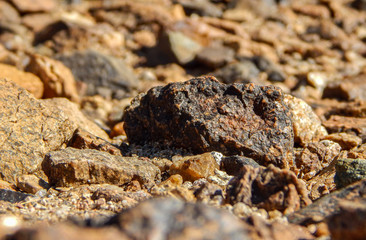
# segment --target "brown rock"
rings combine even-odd
[[[110,134],[111,138],[122,135],[125,136],[126,136],[126,134],[123,127],[124,123],[125,122],[121,122],[119,123],[118,123],[114,125],[112,130]]]
[[[366,194],[366,179],[360,181],[339,190],[331,193],[319,199],[311,204],[292,214],[288,216],[289,222],[296,224],[302,224],[307,225],[324,221],[334,215],[338,214],[341,210],[342,202],[346,201],[351,201],[355,204],[360,203],[365,204],[366,200],[365,198]]]
[[[364,144],[360,145],[360,146],[349,151],[347,155],[347,158],[355,159],[359,158],[360,159],[366,159],[366,144]]]
[[[31,55],[31,60],[27,67],[27,71],[31,72],[36,75],[41,79],[44,84],[44,91],[43,98],[63,97],[67,98],[72,101],[79,102],[79,96],[76,87],[76,83],[74,78],[70,69],[65,66],[62,62],[43,56],[37,54]]]
[[[178,174],[175,174],[171,176],[167,179],[163,181],[160,185],[163,186],[173,187],[176,186],[181,186],[183,184],[183,180],[182,176]]]
[[[355,203],[351,201],[341,201],[340,204],[340,208],[338,213],[331,216],[327,221],[331,235],[332,239],[339,240],[348,239],[361,240],[365,238],[366,234],[366,202],[360,203]]]
[[[311,203],[304,183],[297,179],[294,173],[288,170],[282,170],[271,165],[266,168],[262,167],[258,168],[254,168],[251,166],[247,165],[242,168],[242,173],[234,178],[229,184],[227,192],[228,192],[227,199],[232,205],[238,202],[243,202],[251,206],[255,206],[269,210],[274,210],[276,209],[285,213],[290,213],[300,209],[301,206],[305,206]]]
[[[43,225],[38,225],[30,227],[23,227],[14,233],[9,236],[15,240],[21,240],[26,238],[32,240],[41,240],[58,239],[81,240],[99,240],[97,239],[113,240],[118,239],[125,240],[129,239],[123,233],[112,227],[100,228],[84,228],[73,225],[67,224],[59,224],[51,226]]]
[[[327,136],[323,138],[326,140],[330,140],[336,142],[345,150],[349,150],[362,144],[362,140],[361,138],[351,134],[343,133],[343,132],[341,133],[336,133],[330,134]]]
[[[198,203],[186,203],[169,198],[165,199],[152,199],[139,204],[134,208],[124,211],[111,219],[107,224],[116,226],[131,239],[146,239],[153,236],[159,239],[210,239],[214,240],[223,239],[249,239],[248,232],[249,226],[232,215],[229,212]]]
[[[47,154],[42,164],[43,171],[45,172],[48,177],[50,185],[62,187],[77,186],[85,184],[95,184],[106,183],[120,185],[127,183],[133,180],[137,180],[143,185],[150,187],[154,184],[154,180],[159,178],[160,170],[155,166],[149,162],[140,160],[135,157],[127,157],[115,156],[101,151],[86,149],[80,150],[71,148],[67,148],[63,150],[51,152]]]
[[[222,188],[216,184],[208,182],[205,182],[199,186],[194,192],[194,194],[197,200],[204,203],[212,205],[220,206],[224,201],[224,192]]]
[[[5,1],[0,1],[0,22],[5,22],[20,23],[21,19],[19,14],[15,8],[14,10],[14,7]]]
[[[290,95],[285,95],[284,102],[287,104],[292,115],[292,119],[294,135],[294,141],[302,145],[303,146],[308,143],[312,142],[316,142],[325,137],[327,133],[326,129],[321,125],[321,121],[308,104],[304,101],[298,98],[294,97]]]
[[[54,0],[11,0],[12,4],[22,13],[33,12],[46,12],[54,10],[57,6],[57,2]]]
[[[295,154],[295,160],[296,168],[291,170],[298,173],[298,177],[303,179],[308,180],[315,176],[319,171],[326,167],[340,154],[341,148],[339,144],[328,140],[324,140],[316,143],[310,143],[306,145],[303,149]]]
[[[0,189],[2,189],[16,191],[15,185],[11,184],[8,182],[1,180],[0,181]]]
[[[70,139],[76,127],[67,117],[62,111],[57,108],[50,108],[41,101],[36,99],[22,88],[18,87],[15,83],[7,80],[0,80],[0,108],[1,116],[0,141],[2,144],[0,149],[1,157],[0,165],[1,179],[14,183],[16,182],[16,177],[25,174],[41,174],[40,169],[40,164],[47,152],[59,149]]]
[[[184,181],[194,181],[201,178],[206,178],[211,175],[215,175],[214,170],[219,168],[219,166],[215,159],[211,153],[205,153],[200,155],[190,156],[185,157],[174,162],[173,163],[170,168],[170,172],[173,174],[179,174],[183,177]]]
[[[144,191],[130,192],[125,191],[121,188],[117,186],[113,185],[102,185],[101,187],[97,187],[99,188],[92,194],[91,199],[95,201],[99,199],[105,199],[106,202],[110,201],[122,204],[124,204],[124,207],[131,207],[137,204],[137,203],[148,199],[152,197],[151,196],[150,194]],[[127,203],[122,203],[122,201],[127,201]]]
[[[360,137],[364,139],[366,139],[366,119],[363,117],[350,117],[344,116],[332,115],[329,119],[323,122],[323,124],[330,133],[335,133],[342,132],[353,133]]]
[[[54,108],[59,109],[65,113],[69,119],[71,121],[76,124],[79,128],[83,129],[100,138],[108,140],[109,138],[108,134],[92,121],[85,117],[85,116],[79,109],[78,105],[72,102],[65,98],[50,98],[52,99],[48,99],[42,100],[44,104],[45,104],[51,108]]]
[[[140,95],[133,100],[130,107],[126,111],[123,118],[124,126],[129,142],[142,145],[149,142],[155,142],[165,146],[179,147],[189,149],[197,153],[212,151],[218,151],[228,155],[243,155],[252,158],[260,164],[267,165],[272,163],[282,168],[288,168],[288,162],[292,160],[293,146],[293,133],[292,124],[287,106],[284,104],[282,92],[273,86],[259,86],[252,84],[222,84],[213,77],[201,77],[192,79],[183,83],[172,83],[165,86],[152,88],[144,95]]]
[[[112,155],[122,155],[120,149],[108,142],[91,134],[88,132],[79,128],[74,132],[74,133],[73,137],[71,139],[68,144],[69,147],[71,147],[79,149],[93,149],[101,151],[106,152]]]
[[[269,223],[262,218],[254,215],[250,217],[246,220],[253,228],[251,236],[253,240],[255,239],[274,240],[290,240],[311,239],[315,239],[308,230],[304,227],[298,225],[285,223],[279,221],[275,221],[271,223]]]
[[[40,31],[47,26],[55,21],[54,15],[53,17],[52,14],[46,13],[35,13],[33,14],[27,14],[22,17],[22,23],[27,27],[31,29],[35,32],[39,32]]]
[[[366,85],[365,83],[366,75],[362,75],[347,79],[345,79],[338,81],[329,83],[325,89],[324,90],[323,94],[323,98],[336,98],[336,99],[349,101],[354,100],[366,100]]]
[[[31,73],[27,73],[19,70],[16,67],[0,63],[0,78],[6,78],[13,81],[31,93],[37,98],[41,98],[43,94],[44,85],[43,84],[39,78],[35,75]]]
[[[40,190],[47,188],[49,188],[48,184],[43,180],[39,178],[34,175],[23,175],[17,178],[17,187],[21,190],[27,193],[35,194],[36,193]]]

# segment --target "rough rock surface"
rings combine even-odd
[[[339,190],[333,192],[325,196],[302,209],[288,216],[289,222],[297,224],[302,224],[306,225],[314,223],[320,222],[330,217],[339,213],[342,204],[345,200],[352,201],[356,204],[357,203],[366,203],[365,195],[366,197],[366,179],[360,181]]]
[[[57,58],[59,60],[69,67],[77,80],[87,84],[87,95],[92,95],[99,94],[106,97],[122,98],[130,91],[138,86],[138,80],[130,68],[125,65],[122,61],[107,55],[102,54],[94,51],[87,51],[85,52],[76,52],[71,55],[62,55]]]
[[[273,164],[282,168],[288,167],[288,161],[292,160],[293,146],[293,137],[292,124],[287,107],[283,104],[283,96],[280,90],[272,86],[261,87],[251,84],[246,85],[242,84],[227,85],[220,83],[213,77],[202,77],[192,79],[183,83],[173,83],[166,86],[153,88],[145,95],[135,98],[131,105],[126,111],[123,119],[125,123],[124,126],[128,139],[132,143],[143,144],[149,142],[157,142],[170,146],[187,148],[197,152],[218,151],[228,155],[238,154],[247,156],[264,165]]]
[[[112,155],[108,153],[89,149],[82,149],[82,150],[70,148],[67,148],[63,150],[51,152],[47,154],[42,164],[42,167],[48,178],[50,185],[64,187],[73,186],[77,186],[85,184],[96,184],[107,183],[119,185],[125,184],[133,180],[137,180],[143,185],[151,187],[155,179],[159,178],[160,170],[154,165],[146,161],[137,159],[136,157],[124,157]]]
[[[76,87],[76,83],[74,78],[70,70],[64,65],[59,61],[43,56],[35,54],[31,56],[31,60],[27,67],[27,71],[31,72],[36,75],[41,79],[44,84],[44,91],[43,98],[64,97],[70,99],[71,101],[78,102],[79,100],[79,96]]]
[[[298,174],[298,177],[303,179],[308,180],[315,176],[319,171],[325,168],[340,154],[341,148],[339,144],[328,140],[323,140],[323,141],[312,143],[307,144],[302,150],[295,153],[295,165],[293,171]]]
[[[229,184],[227,192],[228,192],[227,200],[232,204],[239,202],[243,202],[251,206],[255,206],[269,210],[277,209],[286,213],[290,213],[300,209],[300,207],[310,204],[311,200],[308,198],[308,194],[304,183],[297,179],[294,173],[288,170],[282,170],[271,165],[266,168],[262,167],[258,168],[254,168],[251,166],[247,165],[242,168],[241,174],[235,177]]]
[[[341,188],[358,181],[366,178],[366,159],[338,159],[335,166],[336,170],[335,181],[337,188]]]
[[[41,98],[43,94],[44,88],[44,86],[42,82],[36,75],[18,70],[16,67],[4,64],[0,64],[0,78],[5,78],[9,80],[11,80],[18,84],[20,86],[24,88],[31,93],[37,98]]]
[[[359,137],[352,134],[350,134],[342,132],[343,133],[335,133],[327,135],[324,139],[329,140],[336,142],[345,150],[349,150],[358,146],[362,144],[362,139]]]
[[[0,118],[2,123],[0,130],[0,142],[2,143],[0,151],[1,155],[0,168],[0,178],[12,183],[16,183],[16,177],[25,174],[31,174],[35,173],[40,174],[40,165],[47,152],[60,149],[71,137],[76,127],[60,109],[56,108],[50,108],[41,101],[36,99],[25,90],[19,87],[13,82],[6,80],[0,80]]]
[[[92,134],[86,131],[79,128],[74,132],[73,136],[68,143],[68,146],[71,147],[79,149],[95,149],[101,151],[106,152],[113,155],[122,155],[121,150],[107,141],[103,139],[99,138]]]
[[[290,95],[285,95],[284,100],[288,107],[291,113],[293,126],[294,137],[294,141],[302,145],[303,146],[308,143],[313,142],[317,142],[328,134],[324,126],[321,125],[321,121],[308,104],[304,101],[298,98],[294,97]]]
[[[246,165],[249,165],[253,167],[259,167],[260,165],[256,162],[253,159],[241,156],[226,156],[228,157],[223,157],[220,163],[220,169],[226,172],[227,174],[235,176],[239,174],[240,174],[241,168]]]
[[[131,239],[145,239],[152,237],[159,239],[249,239],[249,227],[229,213],[200,203],[195,204],[183,202],[167,198],[169,199],[156,199],[145,202],[132,209],[126,210],[110,220],[109,224],[117,226],[122,231]]]
[[[65,98],[50,98],[52,99],[48,99],[42,100],[45,105],[51,108],[58,109],[66,114],[70,121],[77,125],[78,127],[83,129],[91,133],[100,138],[108,140],[109,138],[108,134],[103,130],[95,123],[87,118],[79,109],[78,105],[72,102]]]

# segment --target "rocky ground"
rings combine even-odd
[[[48,0],[0,0],[0,239],[279,239],[366,239],[366,1],[359,0]]]

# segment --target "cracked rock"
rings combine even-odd
[[[283,101],[283,95],[280,89],[272,86],[259,86],[252,84],[222,84],[213,77],[201,77],[192,79],[183,83],[172,83],[165,86],[152,88],[146,94],[136,97],[126,111],[123,119],[125,123],[124,126],[129,142],[142,145],[149,142],[156,142],[162,145],[190,149],[197,153],[216,151],[221,152],[226,155],[243,155],[251,158],[263,165],[273,164],[281,168],[288,168],[288,162],[292,160],[293,150],[293,132],[291,118],[287,107]]]

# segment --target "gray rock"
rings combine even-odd
[[[233,49],[219,45],[220,46],[215,46],[207,47],[203,48],[202,51],[199,52],[196,57],[199,62],[206,66],[214,69],[222,66],[230,62],[234,59],[234,55],[235,53]]]
[[[160,170],[154,165],[148,161],[140,160],[135,157],[124,157],[112,155],[105,152],[89,149],[81,149],[67,148],[63,150],[51,152],[47,154],[42,164],[43,169],[48,177],[50,185],[60,187],[77,186],[85,184],[100,184],[105,183],[119,185],[127,183],[133,180],[139,181],[141,185],[145,185],[146,187],[150,187],[154,184],[154,180],[158,179],[160,175]]]
[[[18,192],[12,191],[10,190],[0,189],[0,201],[6,201],[11,203],[15,203],[20,202],[24,200],[28,197],[29,197],[34,195]]]
[[[1,123],[0,132],[0,143],[1,141],[0,152],[1,157],[0,164],[0,178],[11,183],[16,183],[17,176],[25,174],[35,174],[41,176],[40,165],[46,153],[50,151],[57,150],[66,144],[71,137],[76,127],[68,118],[65,113],[57,108],[51,108],[45,105],[42,100],[37,100],[30,94],[26,90],[19,87],[13,82],[6,80],[0,80],[0,119]]]
[[[235,176],[239,174],[243,166],[248,165],[249,165],[255,168],[260,167],[260,165],[252,159],[250,158],[234,155],[236,156],[230,156],[222,158],[220,165],[220,169],[226,172],[227,174]]]
[[[108,225],[116,226],[131,239],[147,239],[151,237],[155,239],[209,239],[213,240],[217,239],[249,239],[249,226],[232,215],[228,212],[221,210],[199,203],[187,203],[169,198],[167,199],[157,199],[149,200],[138,205],[134,208],[124,211],[114,217],[109,221]]]
[[[337,188],[341,188],[360,180],[366,178],[366,160],[364,159],[339,159],[336,164],[335,166],[336,170],[335,181]]]
[[[63,62],[66,66],[70,68],[77,81],[83,82],[87,84],[87,95],[104,94],[105,97],[112,97],[120,99],[130,92],[133,89],[138,88],[139,84],[138,80],[134,74],[133,70],[128,67],[122,60],[94,51],[87,51],[83,52],[75,52],[70,55],[61,55],[56,58]],[[109,91],[104,91],[109,88]]]

